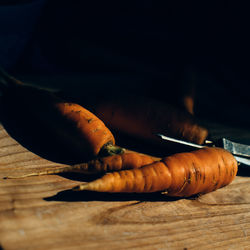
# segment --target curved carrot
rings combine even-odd
[[[101,152],[99,151],[104,151],[108,149],[109,145],[113,146],[115,143],[114,137],[111,132],[104,124],[101,120],[92,113],[86,109],[79,105],[74,103],[60,102],[56,102],[54,105],[55,112],[56,112],[66,120],[64,121],[70,123],[71,126],[69,126],[72,131],[67,130],[65,132],[69,133],[76,142],[79,143],[79,148],[90,151],[92,156],[96,156]]]
[[[51,169],[38,172],[35,172],[28,174],[20,176],[8,176],[4,179],[9,179],[22,178],[32,176],[38,176],[43,175],[63,173],[70,172],[74,172],[86,174],[91,174],[122,170],[127,169],[135,169],[152,163],[160,160],[159,158],[130,151],[132,152],[126,152],[122,154],[118,154],[110,156],[95,159],[90,161],[86,163],[77,164],[63,167],[55,169]]]
[[[148,155],[142,154],[135,152],[126,152],[124,153],[93,160],[85,164],[85,171],[88,172],[102,172],[117,171],[125,169],[134,169],[142,167],[142,166],[150,164],[157,160],[159,160],[159,158],[153,157]],[[79,167],[80,171],[84,169],[84,164],[77,164],[74,166]]]
[[[16,113],[22,113],[25,117],[29,119],[31,124],[35,127],[42,124],[43,126],[51,131],[53,135],[57,136],[58,141],[62,141],[73,151],[78,153],[84,161],[100,155],[107,155],[119,152],[122,150],[118,147],[114,147],[115,141],[113,134],[111,132],[99,118],[83,107],[75,103],[68,103],[48,91],[29,86],[28,86],[8,75],[2,70],[0,70],[0,85],[2,93],[2,109],[9,109],[14,118]],[[13,121],[18,124],[23,121]]]
[[[102,192],[149,192],[164,191],[170,196],[175,196],[186,197],[194,195],[194,194],[210,192],[229,184],[233,180],[237,173],[237,163],[233,156],[226,150],[219,148],[204,148],[188,153],[179,153],[165,158],[161,161],[150,164],[139,169],[126,170],[105,174],[103,177],[91,182],[77,186],[72,190],[86,190]]]

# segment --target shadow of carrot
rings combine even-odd
[[[70,190],[66,190],[60,192],[53,196],[44,198],[44,200],[49,201],[63,201],[67,202],[100,201],[111,201],[109,202],[116,201],[150,201],[154,202],[161,201],[171,202],[179,200],[180,198],[173,197],[169,197],[159,192],[151,193],[118,193],[103,193],[91,191],[78,191],[78,192]]]
[[[3,105],[0,99],[0,121],[5,129],[9,135],[24,147],[33,153],[38,155],[41,157],[54,162],[65,164],[73,164],[82,161],[79,159],[79,155],[77,156],[66,143],[64,144],[60,141],[56,137],[52,130],[46,127],[42,124],[34,117],[28,111],[22,112],[21,108],[17,106],[7,105]]]

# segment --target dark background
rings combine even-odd
[[[11,73],[30,83],[63,90],[71,96],[83,97],[87,95],[96,98],[100,93],[107,95],[133,92],[137,94],[148,94],[171,103],[175,102],[182,90],[189,81],[195,81],[196,87],[195,113],[198,117],[222,123],[249,128],[250,124],[249,71],[249,13],[247,4],[225,1],[219,1],[215,3],[199,1],[129,1],[103,1],[99,0],[87,1],[58,1],[54,0],[46,1],[17,1],[0,1],[0,14],[4,12],[0,17],[0,27],[1,46],[0,61],[3,67]],[[12,47],[8,46],[14,39],[15,43]],[[10,54],[16,54],[10,58]]]

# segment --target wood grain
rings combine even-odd
[[[42,249],[112,249],[250,249],[250,179],[244,171],[245,176],[237,176],[234,182],[226,187],[206,195],[189,199],[178,199],[170,198],[158,193],[146,195],[124,194],[102,194],[87,192],[70,192],[71,188],[83,181],[89,181],[91,177],[70,174],[42,176],[19,179],[2,179],[8,175],[17,175],[43,169],[64,166],[61,164],[52,162],[42,158],[29,151],[8,135],[4,129],[0,126],[0,248],[8,250],[17,249]]]

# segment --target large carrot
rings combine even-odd
[[[95,159],[85,163],[71,165],[63,167],[46,170],[38,172],[35,172],[28,174],[20,176],[8,176],[4,179],[9,179],[22,178],[32,176],[36,176],[61,173],[72,172],[87,174],[93,174],[106,172],[117,171],[127,169],[135,169],[152,163],[155,161],[161,160],[159,158],[139,153],[131,151],[123,153]]]
[[[105,122],[110,128],[127,134],[145,139],[148,141],[154,141],[155,139],[154,133],[160,133],[165,135],[182,139],[199,144],[203,144],[208,135],[208,130],[199,124],[196,118],[186,111],[171,105],[164,102],[158,101],[152,98],[129,95],[128,96],[110,97],[107,99],[99,99],[96,104],[90,104],[94,107],[93,112]]]
[[[101,120],[91,112],[76,103],[69,103],[59,98],[52,93],[48,91],[26,85],[10,76],[2,70],[0,70],[0,88],[2,93],[1,102],[1,108],[8,111],[8,115],[13,117],[14,122],[17,126],[23,122],[20,120],[14,120],[17,114],[22,114],[23,119],[29,119],[29,121],[34,127],[42,125],[53,132],[51,134],[57,136],[58,141],[63,141],[70,149],[79,155],[82,160],[91,159],[96,156],[104,154],[107,155],[119,152],[120,148],[115,146],[115,140],[113,135]],[[36,133],[40,133],[39,129]]]
[[[103,177],[91,182],[77,186],[72,190],[86,190],[102,192],[127,192],[146,193],[160,191],[164,191],[170,196],[188,197],[200,193],[208,193],[231,183],[237,173],[237,163],[233,156],[226,150],[219,148],[204,148],[196,151],[185,153],[180,153],[164,158],[162,161],[153,163],[138,169],[126,170],[105,174]]]

